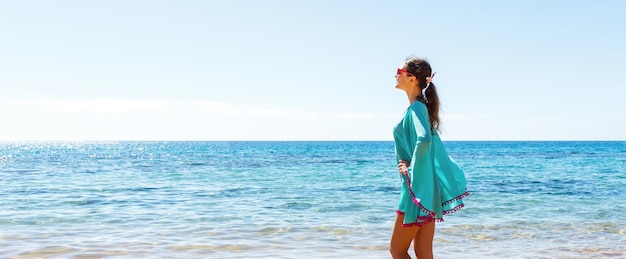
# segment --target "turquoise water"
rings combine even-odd
[[[28,143],[0,143],[0,258],[378,258],[388,258],[387,246],[395,214],[400,182],[395,163],[392,142],[106,142]],[[445,218],[445,222],[437,224],[434,246],[435,257],[442,258],[564,258],[626,257],[626,142],[444,142],[450,154],[466,172],[470,196],[465,199],[466,208]]]

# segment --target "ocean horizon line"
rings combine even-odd
[[[393,142],[393,140],[354,140],[350,139],[346,140],[170,140],[166,139],[160,140],[134,140],[131,139],[127,140],[0,140],[0,143],[99,143],[122,142]],[[595,140],[591,139],[587,140],[520,140],[460,140],[456,139],[446,140],[444,138],[443,142],[521,142],[626,142],[626,140]]]

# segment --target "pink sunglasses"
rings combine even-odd
[[[404,69],[398,68],[397,71],[396,75],[400,75],[401,73],[405,73],[409,75],[414,76],[413,74]]]

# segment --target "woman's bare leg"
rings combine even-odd
[[[432,259],[433,257],[432,246],[435,229],[435,222],[431,222],[420,226],[419,231],[415,234],[414,241],[414,247],[415,253],[418,259]]]
[[[402,227],[404,216],[400,214],[396,214],[396,218],[394,226],[392,233],[390,244],[390,253],[394,259],[405,259],[410,258],[407,252],[410,247],[412,241],[417,235],[419,227]]]

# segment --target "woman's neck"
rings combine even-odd
[[[421,97],[422,93],[420,89],[414,89],[416,88],[408,90],[405,91],[407,95],[409,102],[410,105],[414,103],[414,102],[419,100],[423,97]]]

